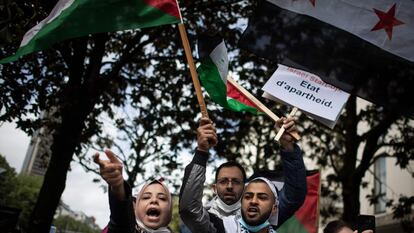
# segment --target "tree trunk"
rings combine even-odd
[[[65,188],[66,177],[75,149],[80,143],[80,139],[85,120],[87,116],[92,110],[93,104],[87,101],[83,102],[79,99],[62,111],[62,120],[60,128],[56,132],[53,138],[53,143],[51,149],[51,157],[38,198],[29,223],[29,232],[37,233],[42,232],[48,233],[61,196]]]
[[[342,190],[343,206],[343,210],[342,219],[353,226],[355,225],[357,217],[360,211],[360,190],[361,180],[356,180],[351,178],[342,183]]]
[[[94,107],[104,90],[100,87],[108,85],[100,85],[99,72],[105,49],[105,43],[108,37],[106,34],[96,34],[96,44],[91,54],[88,74],[84,75],[84,61],[87,49],[87,37],[77,39],[74,43],[73,55],[70,59],[70,74],[68,84],[62,91],[60,106],[61,106],[61,123],[55,132],[51,149],[51,157],[38,198],[29,223],[29,232],[38,233],[48,233],[53,220],[56,209],[66,185],[66,178],[72,157],[76,149],[82,142],[81,138],[88,115],[93,111]]]
[[[342,216],[343,220],[351,224],[355,223],[357,215],[359,214],[360,206],[359,196],[360,192],[360,187],[362,178],[356,178],[356,164],[357,160],[358,148],[360,142],[358,139],[357,128],[358,124],[356,108],[356,96],[351,96],[348,101],[346,105],[346,110],[347,116],[345,120],[346,135],[345,136],[346,138],[345,143],[346,153],[343,157],[343,165],[341,169],[338,173],[338,177],[341,183],[342,187],[343,209],[343,214]]]

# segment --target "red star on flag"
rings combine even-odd
[[[376,13],[380,20],[379,21],[371,30],[372,31],[383,29],[385,30],[390,40],[392,39],[392,31],[394,26],[400,25],[405,23],[395,18],[395,10],[396,6],[395,2],[394,5],[387,11],[389,12],[384,12],[380,10],[373,8],[374,12]]]
[[[309,0],[314,7],[316,3],[316,0]]]

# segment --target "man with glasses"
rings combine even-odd
[[[192,161],[186,168],[182,186],[180,192],[180,199],[183,193],[192,193],[194,198],[195,205],[202,214],[209,217],[205,219],[205,224],[219,222],[218,220],[224,217],[234,215],[240,215],[240,200],[244,187],[244,183],[246,179],[246,174],[244,168],[238,163],[234,161],[230,161],[222,164],[216,171],[215,176],[215,184],[213,184],[213,191],[215,195],[213,199],[203,208],[202,204],[203,188],[205,180],[206,167],[209,156],[208,152],[210,148],[217,144],[217,137],[215,128],[211,120],[207,118],[202,118],[198,129],[197,130],[197,148]],[[221,223],[216,228],[224,229]],[[195,232],[193,228],[191,232]]]
[[[211,121],[207,118],[202,118],[197,133],[197,142],[198,146],[192,161],[185,169],[184,177],[180,193],[180,201],[179,205],[181,218],[193,233],[210,232],[226,232],[226,227],[222,220],[228,217],[232,219],[241,219],[240,211],[241,205],[240,200],[243,193],[244,185],[246,178],[245,170],[241,165],[233,161],[222,164],[217,170],[215,176],[215,183],[212,189],[216,195],[210,203],[203,207],[202,203],[203,191],[209,149],[217,144],[217,138],[216,131]],[[300,148],[294,142],[293,138],[288,134],[284,134],[281,139],[282,155],[282,160],[287,173],[285,185],[288,189],[283,191],[280,211],[279,218],[282,222],[289,217],[300,207],[304,200],[306,193],[306,175]],[[278,123],[280,128],[282,121],[287,132],[292,132],[296,130],[292,119],[288,119],[282,118]],[[278,225],[277,222],[272,222],[272,225]],[[289,195],[287,199],[285,194]]]
[[[244,168],[238,163],[234,161],[231,161],[224,163],[217,168],[215,176],[215,182],[213,185],[213,191],[215,195],[213,199],[205,206],[209,213],[213,214],[220,218],[227,217],[225,216],[240,214],[240,198],[243,191],[244,185],[246,178],[246,174]]]

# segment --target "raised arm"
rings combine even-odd
[[[281,127],[282,123],[286,130],[280,141],[281,147],[281,154],[284,176],[284,185],[279,196],[279,213],[278,226],[279,226],[294,214],[302,205],[305,199],[307,190],[306,179],[306,171],[302,156],[302,152],[298,145],[295,142],[292,136],[285,132],[291,132],[296,131],[295,123],[292,118],[282,118],[276,123],[275,127],[277,131]]]
[[[211,121],[207,118],[201,118],[200,125],[197,131],[197,142],[198,146],[193,159],[190,164],[186,166],[184,177],[180,192],[179,210],[181,218],[187,227],[193,232],[199,233],[216,232],[216,230],[210,220],[208,212],[203,206],[202,201],[205,178],[206,168],[208,157],[208,152],[209,148],[216,145],[217,139],[215,129]]]
[[[102,178],[108,183],[109,189],[109,203],[111,212],[109,225],[108,226],[108,233],[131,233],[135,232],[135,215],[133,209],[132,196],[132,192],[130,187],[124,180],[122,176],[122,163],[118,160],[113,152],[109,150],[105,150],[105,153],[109,160],[101,160],[99,157],[99,153],[96,153],[94,157],[94,162],[98,164],[100,168],[100,173]]]
[[[109,150],[105,150],[105,154],[109,160],[101,160],[98,152],[94,156],[94,162],[99,165],[100,169],[100,174],[102,178],[106,181],[110,188],[110,191],[114,197],[120,200],[125,200],[124,182],[122,174],[123,166],[116,156],[113,152]]]

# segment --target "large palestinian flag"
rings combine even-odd
[[[414,93],[411,89],[414,85],[414,0],[401,0],[397,1],[389,0],[365,0],[361,1],[353,0],[262,0],[257,7],[254,15],[249,20],[249,24],[240,41],[240,46],[260,56],[281,64],[292,66],[297,63],[299,69],[304,69],[321,77],[324,81],[376,104],[381,105],[394,112],[414,116],[414,106],[411,101],[414,97]]]
[[[175,0],[82,0],[60,0],[50,13],[49,16],[31,29],[25,34],[20,46],[15,55],[0,60],[0,63],[5,63],[15,61],[21,56],[48,48],[57,42],[90,34],[104,32],[110,32],[131,29],[150,27],[181,22],[181,17],[177,1]]]
[[[243,111],[247,111],[257,115],[258,111],[255,104],[253,103],[240,92],[229,82],[227,82],[228,68],[229,64],[228,59],[227,49],[223,39],[215,36],[205,36],[199,38],[198,50],[201,63],[197,69],[202,84],[214,102],[227,109],[238,112]]]

